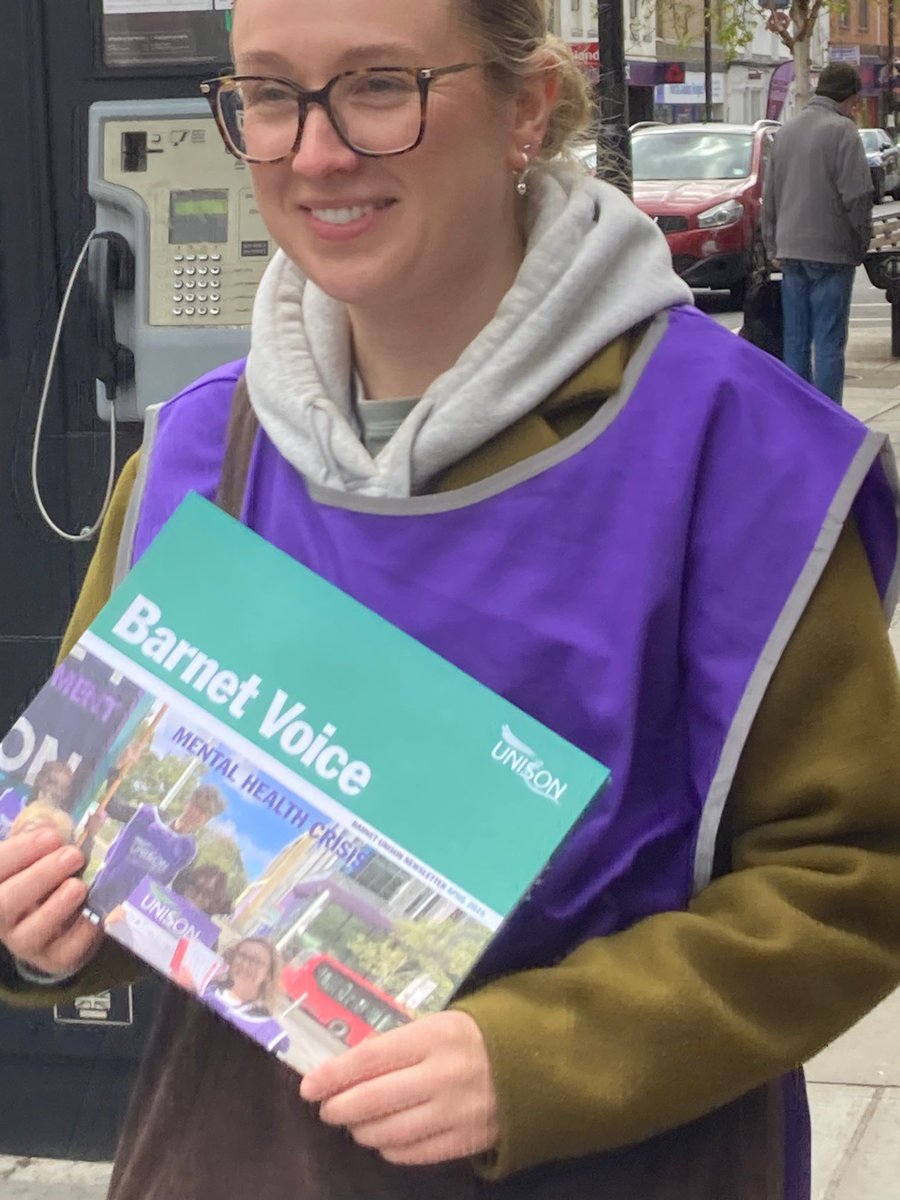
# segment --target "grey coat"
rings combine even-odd
[[[866,157],[855,122],[843,113],[836,101],[816,95],[802,112],[793,118],[776,135],[765,187],[763,231],[769,258],[851,265],[861,264],[871,238],[872,184]]]

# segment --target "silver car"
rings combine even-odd
[[[893,142],[885,130],[875,128],[859,130],[871,174],[874,197],[874,201],[877,205],[888,196],[900,201],[900,150]]]

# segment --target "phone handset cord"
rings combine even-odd
[[[92,526],[84,526],[78,534],[63,531],[53,520],[48,513],[41,496],[38,478],[38,466],[41,440],[46,406],[56,362],[63,325],[75,283],[90,246],[96,235],[96,228],[89,235],[76,260],[63,297],[51,347],[49,360],[39,405],[31,459],[31,485],[36,505],[44,521],[54,534],[69,543],[83,543],[91,540],[99,530],[110,504],[115,481],[117,423],[115,401],[109,401],[110,408],[109,469],[105,494],[100,511]]]

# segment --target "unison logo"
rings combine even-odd
[[[534,751],[514,735],[507,725],[503,725],[501,738],[493,748],[492,758],[519,776],[531,791],[558,804],[567,789],[567,784],[563,783],[548,770],[544,766],[543,762]]]

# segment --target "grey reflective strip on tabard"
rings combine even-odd
[[[407,497],[372,497],[346,492],[307,482],[308,495],[317,502],[327,506],[378,515],[414,516],[451,511],[468,506],[503,492],[542,473],[551,467],[570,458],[589,445],[609,426],[622,410],[633,392],[646,366],[668,329],[669,315],[667,310],[654,318],[631,357],[622,377],[621,385],[602,405],[596,414],[580,429],[566,437],[557,444],[533,455],[480,481],[448,492]]]
[[[900,477],[898,473],[897,463],[893,448],[887,436],[880,454],[881,465],[887,480],[892,488],[895,500],[895,510],[900,528]],[[886,620],[890,623],[900,597],[900,537],[899,539],[893,572],[886,588],[883,606]]]
[[[117,552],[113,580],[113,588],[119,585],[130,570],[140,514],[141,505],[148,478],[153,449],[158,429],[160,412],[170,400],[148,408],[145,413],[144,432],[137,475],[127,508]]]
[[[694,862],[694,895],[711,881],[717,840],[724,809],[749,732],[772,676],[822,574],[849,516],[855,498],[870,468],[883,452],[887,436],[869,432],[854,457],[827,513],[817,540],[763,649],[749,680],[722,749],[717,769],[707,795],[700,824]]]

